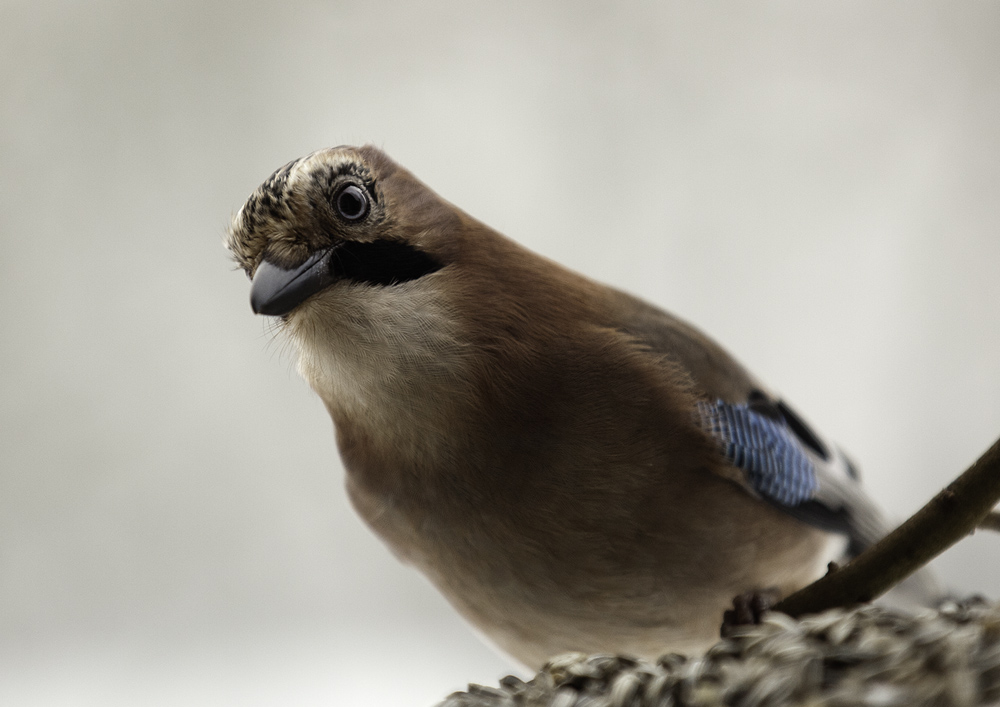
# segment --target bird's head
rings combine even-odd
[[[375,147],[341,147],[321,150],[281,167],[256,189],[234,218],[225,244],[252,281],[251,304],[255,313],[285,317],[311,297],[320,297],[333,286],[387,287],[416,280],[443,268],[453,256],[454,243],[441,235],[458,231],[451,223],[459,219],[458,212]]]

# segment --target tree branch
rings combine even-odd
[[[990,530],[996,532],[1000,532],[1000,512],[993,511],[987,514],[980,522],[976,528],[979,529]]]
[[[1000,513],[987,515],[1000,499],[1000,440],[998,440],[968,469],[908,520],[887,536],[843,567],[832,571],[822,578],[778,603],[773,609],[795,617],[836,607],[847,606],[868,602],[884,593],[979,526],[994,529],[1000,527]]]

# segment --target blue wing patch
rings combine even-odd
[[[697,405],[703,428],[719,442],[724,454],[735,466],[744,470],[751,486],[762,495],[782,505],[796,506],[811,499],[818,488],[815,468],[801,445],[782,419],[769,417],[752,409],[746,404],[730,404],[719,400],[714,403],[699,401]]]

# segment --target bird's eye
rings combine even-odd
[[[367,215],[369,208],[368,198],[365,192],[359,187],[355,185],[348,185],[340,191],[336,198],[336,208],[341,217],[349,221],[358,221]]]

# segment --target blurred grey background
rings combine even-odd
[[[328,2],[238,3],[21,2],[0,3],[0,591],[0,703],[14,705],[430,705],[469,681],[492,683],[515,667],[481,643],[420,576],[399,564],[359,521],[346,500],[330,422],[320,402],[294,372],[292,355],[248,307],[248,283],[220,246],[224,228],[250,191],[280,164],[322,146],[373,141],[456,204],[542,254],[678,312],[717,338],[860,461],[873,494],[897,517],[912,512],[1000,435],[1000,2],[815,2]],[[1000,540],[980,533],[941,557],[936,567],[954,588],[997,595]]]

